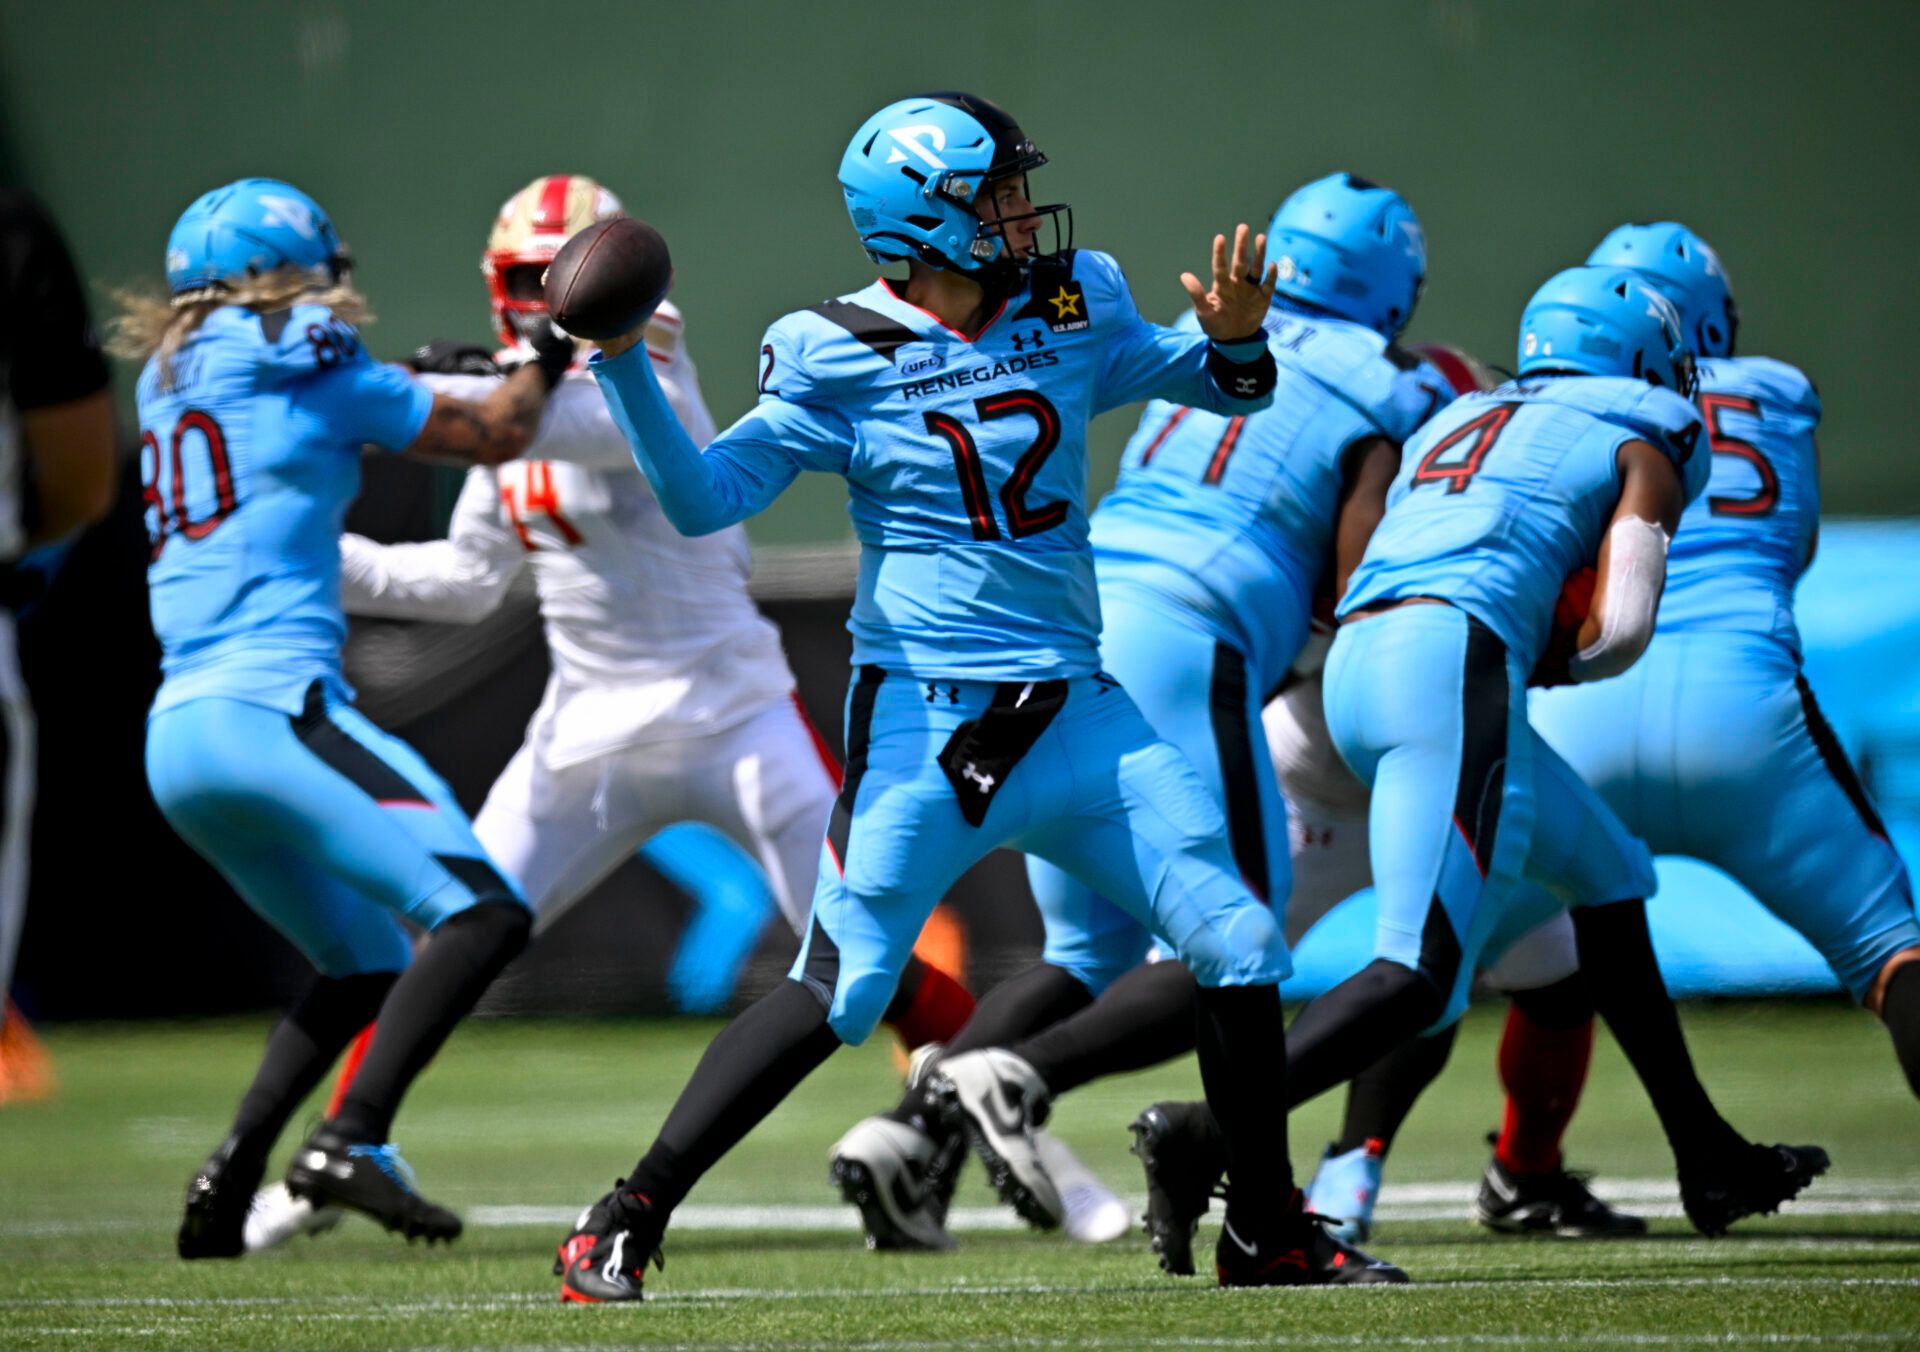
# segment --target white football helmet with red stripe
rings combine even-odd
[[[503,345],[512,346],[520,340],[511,320],[514,314],[546,314],[543,279],[546,268],[566,240],[588,225],[627,214],[618,198],[598,182],[585,176],[564,174],[539,177],[505,202],[490,233],[481,266],[489,288],[494,329]]]
[[[1502,376],[1463,349],[1451,345],[1434,343],[1409,344],[1406,351],[1432,365],[1448,381],[1456,397],[1475,391],[1491,390],[1504,382]]]

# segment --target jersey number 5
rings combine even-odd
[[[182,414],[172,430],[166,460],[168,492],[162,492],[162,454],[159,440],[152,431],[142,431],[141,444],[143,499],[153,518],[149,531],[153,559],[158,558],[171,532],[196,541],[211,533],[237,509],[237,497],[224,434],[218,423],[203,410],[191,409]],[[195,521],[188,513],[185,454],[189,438],[196,438],[204,448],[212,481],[214,503],[211,512]]]
[[[1448,493],[1458,493],[1465,490],[1479,471],[1486,456],[1520,405],[1516,403],[1500,403],[1444,436],[1423,458],[1412,477],[1411,486],[1440,482],[1447,484]]]
[[[1011,536],[1018,539],[1056,527],[1067,519],[1070,504],[1061,500],[1031,508],[1024,499],[1046,460],[1060,442],[1061,422],[1057,408],[1038,390],[1018,390],[975,400],[975,411],[981,423],[1017,416],[1032,417],[1038,429],[1036,438],[1019,458],[999,493]],[[983,541],[1002,538],[994,516],[978,446],[966,426],[946,413],[930,412],[923,415],[927,429],[943,438],[950,447],[974,539]]]
[[[1728,394],[1701,394],[1698,400],[1712,453],[1734,456],[1749,462],[1758,475],[1759,487],[1750,497],[1709,496],[1710,514],[1717,516],[1758,516],[1772,513],[1780,497],[1778,475],[1766,456],[1754,445],[1727,435],[1721,430],[1721,416],[1730,411],[1758,418],[1761,411],[1756,401],[1748,397]]]

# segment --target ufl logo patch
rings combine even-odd
[[[1066,280],[1055,283],[1056,289],[1052,295],[1045,294],[1044,289],[1038,298],[1042,315],[1051,331],[1055,333],[1083,330],[1090,326],[1083,286],[1077,281]]]
[[[903,360],[900,369],[905,376],[940,368],[944,363],[944,357],[936,351],[925,355]]]

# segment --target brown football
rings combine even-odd
[[[638,218],[620,217],[589,225],[570,238],[551,261],[544,279],[545,296],[551,318],[569,334],[591,340],[608,340],[628,333],[644,324],[667,294],[674,276],[668,246],[658,231]]]

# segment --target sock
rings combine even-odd
[[[931,1042],[947,1043],[956,1037],[974,1012],[977,1004],[969,991],[945,971],[914,956],[909,961],[898,992],[882,1019],[891,1026],[909,1051]]]
[[[348,1047],[335,1080],[334,1088],[324,1115],[330,1118],[338,1114],[353,1080],[357,1074],[373,1035],[373,1024],[367,1024],[354,1038]]]
[[[1278,985],[1199,988],[1196,999],[1197,1047],[1201,1076],[1209,1107],[1224,1137],[1228,1164],[1228,1217],[1244,1233],[1269,1233],[1293,1220],[1295,1192],[1287,1143],[1288,1056]]]
[[[237,1153],[266,1156],[294,1110],[320,1082],[345,1045],[373,1015],[394,984],[398,973],[382,972],[335,978],[319,977],[272,1031],[256,1076],[239,1105],[231,1133],[238,1139]]]
[[[1913,1092],[1920,1096],[1920,964],[1910,962],[1897,969],[1889,980],[1883,993],[1880,1014],[1892,1037],[1898,1059]]]
[[[1195,1050],[1197,984],[1185,965],[1174,960],[1143,964],[1124,974],[1093,1003],[1011,1048],[1033,1066],[1055,1096],[1104,1076],[1150,1067]]]
[[[1719,1114],[1694,1070],[1675,1008],[1665,988],[1650,941],[1643,901],[1635,900],[1594,907],[1578,907],[1571,910],[1582,971],[1605,975],[1587,987],[1595,1004],[1649,1095],[1677,1160],[1683,1168],[1723,1150],[1741,1148],[1746,1143]]]
[[[1000,983],[978,1000],[970,1020],[947,1044],[945,1055],[991,1047],[1010,1047],[1032,1032],[1053,1024],[1092,1003],[1092,994],[1083,983],[1063,969],[1041,962]],[[924,1084],[908,1090],[896,1108],[886,1115],[936,1139],[941,1135],[929,1105]]]
[[[647,1197],[661,1225],[698,1179],[842,1044],[827,1022],[827,1010],[817,995],[798,981],[785,980],[729,1023],[710,1044],[665,1121],[656,1140],[626,1180],[626,1190]]]
[[[1498,1070],[1506,1095],[1502,1126],[1495,1143],[1494,1158],[1510,1172],[1523,1175],[1547,1173],[1561,1166],[1561,1141],[1580,1099],[1588,1071],[1593,1039],[1592,1006],[1583,974],[1578,973],[1550,986],[1513,994],[1498,1053]]]
[[[1336,1153],[1347,1153],[1373,1143],[1377,1153],[1384,1156],[1419,1096],[1446,1066],[1459,1027],[1456,1023],[1433,1035],[1411,1037],[1350,1081],[1342,1133],[1335,1144]]]
[[[531,911],[516,902],[481,902],[441,923],[410,967],[399,977],[378,1013],[374,1035],[359,1070],[329,1125],[352,1141],[385,1142],[401,1097],[498,973],[524,948],[531,930]]]
[[[1436,1020],[1444,1008],[1443,997],[1419,971],[1388,960],[1378,959],[1305,1006],[1286,1033],[1289,1068],[1289,1106],[1296,1106],[1357,1075]]]

